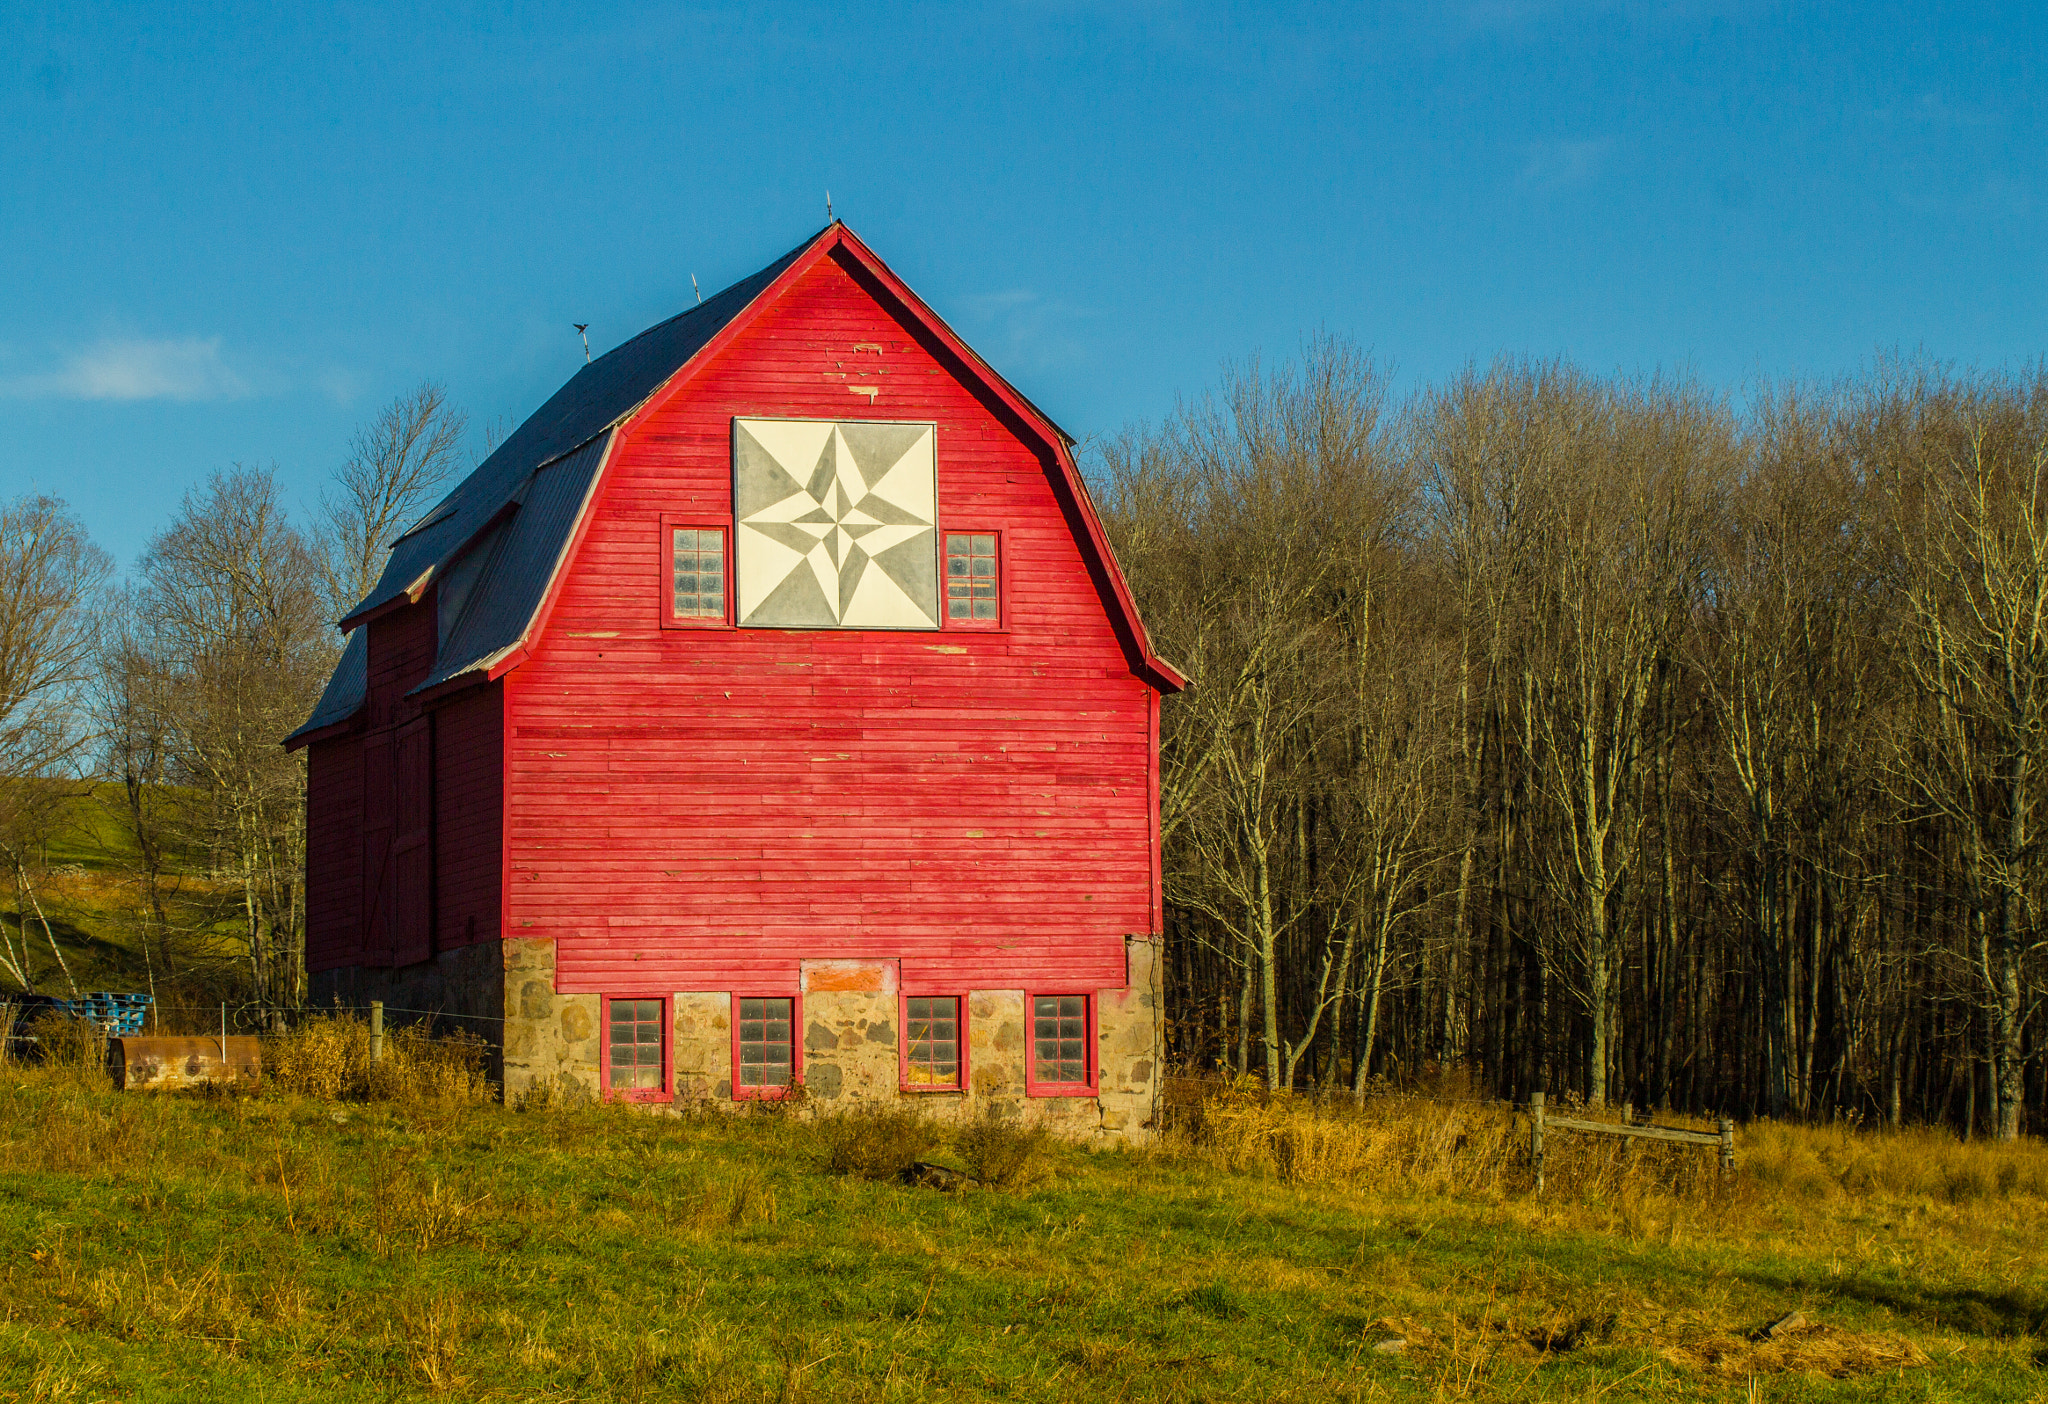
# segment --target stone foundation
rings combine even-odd
[[[942,1120],[971,1119],[992,1108],[1000,1115],[1038,1122],[1074,1139],[1144,1140],[1150,1137],[1161,1084],[1163,1029],[1162,969],[1156,940],[1128,939],[1126,985],[1095,990],[1098,1082],[1094,1096],[1030,1096],[1026,1087],[1026,993],[1020,989],[976,989],[966,993],[966,1091],[904,1092],[900,1072],[901,1025],[897,966],[894,961],[803,961],[796,1041],[808,1108],[821,1114],[861,1105],[911,1101]],[[397,1007],[486,1016],[469,1024],[499,1044],[497,1075],[510,1102],[545,1084],[568,1098],[595,1097],[599,1091],[602,1000],[595,994],[556,994],[554,941],[515,938],[447,952],[428,963],[398,970],[345,970],[314,976],[316,999],[362,1006],[375,997]],[[733,1100],[733,998],[729,991],[672,994],[671,1066],[674,1103],[730,1108],[744,1104]]]
[[[555,993],[555,943],[552,939],[512,938],[503,941],[502,975],[505,1003],[503,1093],[508,1102],[519,1100],[543,1083],[555,1082],[555,1091],[572,1099],[595,1098],[599,1088],[601,1000],[596,994],[564,995]]]
[[[1026,1086],[1026,995],[1022,989],[973,989],[966,995],[967,1088],[961,1092],[906,1091],[902,1089],[900,990],[894,961],[815,961],[802,964],[797,1039],[808,1108],[825,1114],[859,1105],[911,1101],[942,1120],[969,1119],[995,1107],[998,1114],[1041,1123],[1075,1139],[1148,1140],[1157,1107],[1163,1039],[1162,970],[1156,941],[1134,938],[1127,942],[1127,985],[1095,990],[1098,1086],[1094,1096],[1031,1096]],[[673,1061],[675,1100],[732,1107],[732,997],[721,991],[674,995]]]

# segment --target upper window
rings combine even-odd
[[[790,998],[744,997],[737,999],[738,1017],[736,1022],[734,1094],[740,1097],[780,1096],[794,1079],[794,1001]]]
[[[605,1089],[608,1096],[628,1100],[658,1100],[666,1094],[666,1033],[665,1000],[658,998],[632,999],[607,999]]]
[[[946,534],[945,596],[946,620],[949,627],[997,627],[1000,622],[999,566],[998,537],[992,533],[950,533]]]
[[[960,1000],[955,996],[905,996],[904,1005],[905,1014],[903,1088],[914,1091],[955,1091],[963,1089],[964,1054]]]
[[[1092,1024],[1091,998],[1086,995],[1031,995],[1030,1044],[1030,1090],[1037,1093],[1091,1092],[1093,1087]]]
[[[721,528],[667,525],[670,568],[670,619],[675,622],[722,623],[727,617],[726,532]]]

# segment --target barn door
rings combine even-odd
[[[395,903],[394,964],[407,965],[427,960],[432,955],[433,898],[431,865],[432,765],[430,718],[423,717],[398,729],[396,740],[396,821],[392,844],[396,897]]]
[[[364,965],[390,965],[393,945],[393,908],[395,889],[391,868],[395,812],[395,778],[393,736],[389,729],[365,735],[362,752],[364,772],[362,842],[363,846],[360,948]]]

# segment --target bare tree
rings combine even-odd
[[[0,953],[0,965],[25,990],[31,982],[26,934],[28,913],[35,911],[50,951],[69,983],[72,976],[33,886],[34,851],[49,827],[57,797],[52,785],[61,777],[74,774],[90,736],[76,704],[75,689],[88,675],[94,655],[96,617],[92,608],[112,569],[110,561],[60,499],[43,496],[18,499],[0,508],[0,840],[16,886],[21,940]]]
[[[330,620],[340,618],[370,593],[380,575],[388,549],[462,465],[461,445],[467,429],[467,417],[448,403],[444,388],[430,381],[395,399],[352,438],[349,457],[336,473],[333,489],[322,497],[322,584]]]
[[[1537,604],[1537,704],[1533,719],[1540,744],[1542,785],[1559,823],[1546,874],[1568,920],[1557,931],[1571,957],[1553,968],[1581,1000],[1590,1026],[1583,1080],[1591,1104],[1606,1103],[1616,1008],[1613,986],[1623,948],[1613,927],[1641,853],[1643,764],[1660,670],[1671,664],[1690,610],[1702,541],[1698,502],[1725,442],[1722,415],[1696,397],[1652,387],[1639,395],[1610,395],[1568,378],[1556,388],[1563,452],[1553,484],[1560,497],[1541,547],[1546,558]]]
[[[1924,388],[1894,486],[1907,577],[1904,600],[1911,631],[1906,665],[1929,705],[1916,764],[1907,777],[1922,801],[1952,827],[1970,903],[1969,953],[1988,1027],[1992,1121],[2001,1140],[2018,1136],[2025,1091],[2023,961],[2039,944],[2034,902],[2042,887],[2042,845],[2038,815],[2048,795],[2048,393],[2038,386],[2032,396],[1966,395],[1938,386]]]
[[[1823,944],[1843,919],[1839,890],[1863,866],[1843,831],[1845,815],[1877,805],[1866,779],[1877,742],[1869,727],[1882,695],[1871,674],[1883,660],[1880,593],[1867,588],[1877,568],[1874,533],[1860,480],[1837,438],[1840,408],[1832,398],[1789,390],[1765,396],[1755,411],[1754,443],[1726,511],[1709,572],[1711,604],[1703,610],[1691,662],[1711,711],[1729,783],[1708,787],[1739,858],[1732,878],[1755,937],[1766,1106],[1775,1114],[1813,1110],[1818,1013],[1823,994]]]
[[[279,741],[308,714],[338,651],[333,630],[323,620],[321,571],[315,553],[286,516],[274,473],[237,467],[187,495],[178,518],[152,541],[141,563],[141,611],[176,719],[171,777],[192,792],[181,819],[191,841],[213,854],[221,874],[230,878],[252,985],[258,998],[275,1004],[295,1001],[303,986],[303,759],[280,749]]]
[[[172,672],[143,623],[149,598],[131,586],[115,594],[108,606],[93,677],[85,695],[97,735],[99,773],[115,782],[115,787],[101,787],[102,805],[133,855],[130,863],[147,972],[176,976],[190,951],[171,915],[171,899],[182,883],[170,864],[179,810],[170,784],[179,733]]]

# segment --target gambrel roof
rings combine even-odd
[[[374,590],[339,622],[351,640],[313,714],[285,743],[296,746],[349,722],[366,700],[368,621],[418,600],[430,584],[440,585],[440,633],[435,663],[415,693],[496,677],[517,664],[537,630],[595,492],[617,431],[662,390],[706,360],[818,260],[844,249],[1050,449],[1083,529],[1083,550],[1139,676],[1165,691],[1179,691],[1186,681],[1154,655],[1070,452],[1073,440],[975,354],[843,224],[835,222],[763,269],[589,362],[448,495],[394,543],[389,560]]]

